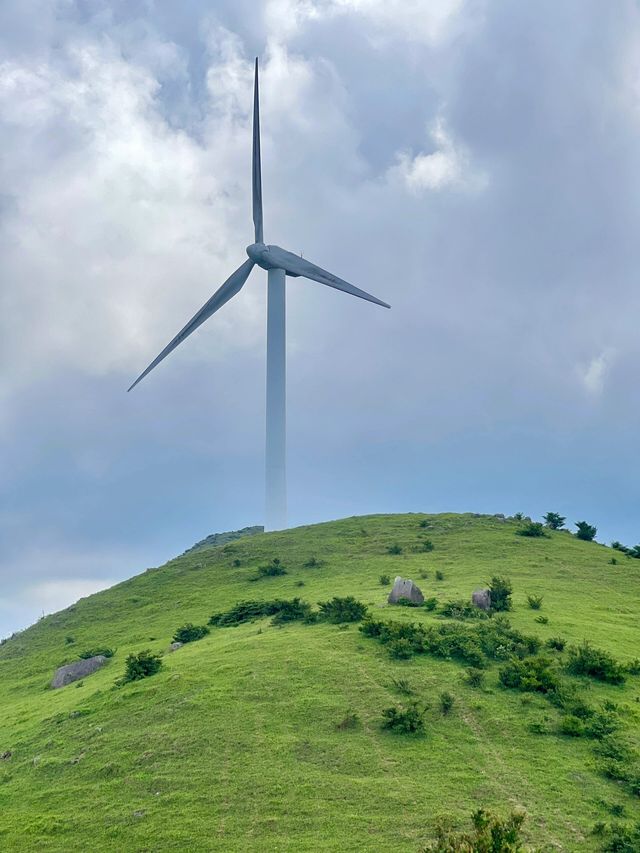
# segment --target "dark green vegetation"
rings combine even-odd
[[[426,847],[424,853],[517,853],[524,850],[522,835],[522,829],[526,816],[524,812],[517,811],[503,819],[480,808],[471,817],[472,830],[468,832],[457,832],[446,818],[436,823],[437,839]]]
[[[520,522],[489,517],[404,515],[357,518],[203,547],[43,620],[0,646],[0,849],[18,853],[37,851],[300,851],[419,851],[439,843],[435,821],[446,813],[450,845],[432,850],[474,850],[452,844],[476,832],[468,818],[484,808],[484,837],[523,809],[529,817],[517,828],[524,848],[571,851],[632,850],[640,813],[640,664],[637,659],[640,610],[640,564],[621,555],[619,565],[610,566],[611,549],[547,527],[545,537],[518,537]],[[490,577],[511,584],[511,610],[493,615],[442,614],[446,602],[463,602]],[[115,650],[103,669],[55,692],[47,688],[55,668],[86,650]],[[424,594],[439,601],[435,609],[388,606],[380,575],[417,578]],[[178,626],[207,624],[211,633],[169,655],[168,648]],[[527,596],[543,596],[548,625],[537,623]],[[287,572],[254,579],[260,567],[285,566]],[[145,675],[116,686],[127,670]],[[427,532],[434,552],[421,550]]]

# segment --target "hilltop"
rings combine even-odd
[[[491,516],[410,514],[360,517],[273,533],[255,532],[232,541],[202,543],[182,556],[47,617],[0,646],[0,848],[9,851],[280,851],[419,851],[431,840],[433,818],[446,813],[462,825],[479,805],[505,814],[516,806],[526,809],[525,840],[542,850],[601,851],[604,837],[592,834],[593,825],[640,820],[640,800],[634,786],[635,750],[640,750],[640,678],[637,674],[640,563],[593,542],[583,542],[564,531],[548,531],[544,539],[518,536],[518,521]],[[513,588],[510,635],[538,638],[553,671],[575,694],[570,711],[540,691],[524,692],[503,686],[498,675],[510,654],[500,649],[482,661],[484,676],[473,686],[464,652],[447,659],[427,652],[396,660],[373,630],[363,633],[357,624],[291,622],[277,627],[268,616],[232,627],[211,627],[209,636],[168,653],[174,631],[188,621],[200,625],[244,600],[300,599],[314,606],[335,596],[352,596],[367,606],[371,619],[419,625],[437,633],[442,625],[458,626],[472,639],[477,625],[496,626],[496,620],[444,618],[441,604],[464,598],[497,575],[510,578]],[[622,685],[565,673],[570,648],[587,640],[612,655],[626,674]],[[101,646],[116,652],[101,671],[57,691],[48,687],[55,668]],[[424,735],[402,735],[381,728],[383,709],[412,702],[427,705]],[[437,605],[434,610],[386,605],[394,576],[412,578]],[[162,669],[151,677],[117,687],[127,656],[145,649],[164,655]],[[287,573],[255,580],[259,569],[275,563]],[[612,732],[593,734],[593,720],[611,720]],[[450,692],[454,706],[443,714],[439,696]],[[563,651],[545,645],[555,637],[567,641]],[[531,609],[527,597],[543,596],[540,610]]]

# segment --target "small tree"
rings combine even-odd
[[[522,842],[521,829],[525,819],[525,813],[516,811],[504,819],[479,808],[472,816],[472,830],[468,832],[456,832],[448,818],[440,818],[436,825],[436,839],[425,848],[425,853],[519,853],[525,849]]]
[[[557,513],[553,512],[547,512],[544,516],[544,521],[547,527],[551,529],[556,530],[563,528],[566,521],[566,517],[564,517]]]
[[[509,579],[504,577],[492,576],[490,587],[491,605],[492,610],[498,612],[512,610],[512,585]]]
[[[186,623],[175,631],[172,640],[174,642],[187,643],[196,641],[209,634],[209,629],[205,626],[201,626],[190,623]]]
[[[162,661],[160,656],[152,653],[148,649],[135,654],[131,654],[127,657],[125,674],[120,681],[120,683],[125,683],[145,678],[158,672],[162,665]]]
[[[629,555],[634,558],[640,559],[640,544],[637,545],[629,549],[628,550]]]
[[[393,706],[382,710],[383,722],[382,727],[403,734],[415,734],[424,732],[424,722],[425,710],[418,707],[417,703],[413,702],[404,707]]]
[[[585,521],[576,522],[577,531],[576,535],[578,539],[585,541],[593,541],[597,532],[597,528],[589,524]]]
[[[538,522],[528,522],[521,528],[516,531],[516,534],[524,537],[537,538],[545,537],[546,535],[542,523]]]

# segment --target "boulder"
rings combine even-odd
[[[98,655],[87,659],[82,659],[61,667],[57,669],[52,680],[51,687],[55,689],[63,687],[71,683],[79,680],[93,673],[102,667],[107,660],[106,656]]]
[[[173,652],[177,650],[182,647],[183,643],[178,641],[174,642],[172,642],[169,647],[171,652]]]
[[[388,597],[388,603],[393,604],[397,603],[401,599],[406,599],[416,604],[422,604],[424,601],[424,597],[421,591],[413,581],[409,579],[404,579],[398,576],[395,579],[393,587]]]
[[[491,607],[491,594],[489,589],[481,589],[473,591],[471,599],[473,605],[484,611],[489,611]]]

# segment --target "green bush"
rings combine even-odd
[[[558,636],[547,639],[545,645],[549,648],[560,652],[564,650],[567,641],[563,638]]]
[[[319,603],[319,620],[328,621],[334,623],[344,623],[361,621],[367,615],[367,609],[366,605],[351,596],[345,597],[335,597],[331,600],[327,602]]]
[[[640,544],[639,544],[635,546],[634,546],[628,550],[628,554],[632,557],[638,559],[640,559]]]
[[[278,558],[274,558],[270,564],[258,567],[256,575],[249,580],[256,581],[264,578],[271,577],[282,576],[287,574],[287,571]]]
[[[496,612],[502,612],[512,610],[512,586],[511,582],[508,578],[497,576],[493,576],[489,585],[491,600],[491,609]]]
[[[548,624],[549,620],[547,616],[540,615],[535,618],[535,621],[539,624],[545,625]]]
[[[602,848],[603,853],[637,853],[640,849],[640,820],[633,825],[628,825],[613,823],[606,831],[607,840]]]
[[[419,525],[420,528],[426,528],[430,527],[430,522],[428,519],[424,518],[420,520]]]
[[[430,597],[424,600],[423,607],[428,611],[434,611],[437,607],[438,601],[436,597]]]
[[[543,600],[543,596],[527,595],[527,600],[528,604],[531,609],[537,610],[541,609]]]
[[[408,680],[404,678],[392,678],[392,688],[398,692],[404,695],[411,695],[415,694],[415,690]]]
[[[431,539],[426,539],[420,543],[419,550],[424,553],[428,553],[433,551],[435,547]]]
[[[584,521],[580,521],[576,523],[577,532],[576,535],[578,539],[585,541],[593,541],[597,533],[597,528]]]
[[[541,538],[546,536],[543,524],[539,522],[529,522],[516,531],[516,535],[532,538]]]
[[[585,724],[580,718],[572,715],[565,715],[560,719],[559,728],[560,734],[572,737],[582,737],[585,733]]]
[[[614,684],[623,684],[625,679],[624,667],[608,652],[594,648],[587,640],[579,647],[572,646],[569,650],[567,669],[572,675],[584,675],[602,681]]]
[[[387,708],[382,711],[383,722],[382,727],[398,733],[407,734],[415,734],[422,733],[425,727],[424,722],[425,710],[418,707],[417,703],[413,702],[403,707],[394,706]]]
[[[444,580],[444,576],[445,577],[443,572],[439,570],[436,570],[435,575],[435,580],[440,581]]]
[[[547,512],[544,517],[544,521],[547,527],[551,529],[556,530],[561,529],[564,525],[566,521],[566,517],[561,516],[557,513],[551,512]]]
[[[487,618],[487,614],[479,608],[474,606],[472,603],[462,599],[445,602],[440,609],[440,614],[445,617],[462,620],[466,619]]]
[[[384,574],[379,577],[379,581],[380,585],[386,586],[390,584],[390,579],[389,575]]]
[[[125,675],[119,680],[122,684],[148,677],[158,672],[162,665],[162,660],[159,654],[154,654],[149,650],[144,650],[136,654],[132,653],[126,659],[126,664]]]
[[[393,659],[402,660],[410,659],[414,655],[415,651],[414,647],[410,640],[403,638],[397,638],[388,643],[387,648],[390,655]]]
[[[445,691],[440,694],[439,699],[439,706],[441,711],[444,716],[448,715],[452,710],[455,704],[455,697],[450,693]]]
[[[318,560],[315,556],[311,556],[303,565],[307,568],[316,568],[321,566],[322,562]]]
[[[520,853],[525,849],[522,844],[521,831],[526,816],[523,812],[515,811],[507,818],[501,818],[483,809],[479,809],[472,816],[472,830],[468,832],[459,832],[454,829],[450,820],[441,817],[436,824],[436,839],[424,849],[424,853]]]
[[[196,641],[209,634],[209,629],[205,626],[194,625],[191,623],[187,623],[175,631],[172,640],[174,642],[187,643]]]
[[[228,611],[212,615],[207,624],[218,627],[232,627],[269,616],[278,617],[277,623],[291,621],[295,619],[306,620],[312,615],[310,605],[295,597],[292,601],[277,599],[270,601],[259,601],[249,600],[240,602]]]
[[[78,654],[79,659],[88,659],[99,655],[103,656],[107,658],[112,658],[116,651],[109,647],[99,647],[101,646],[86,650]]]
[[[499,670],[499,680],[505,687],[519,690],[523,692],[534,692],[549,693],[555,691],[558,687],[559,682],[550,660],[543,657],[531,657],[521,660],[515,658]]]
[[[470,687],[479,688],[484,685],[485,675],[484,671],[481,669],[473,667],[469,667],[466,671],[466,682]]]
[[[309,619],[311,615],[311,607],[307,602],[301,601],[298,597],[291,600],[277,600],[271,603],[271,610],[275,610],[271,621],[273,625],[280,625],[295,621],[303,621]]]
[[[621,543],[618,541],[613,541],[610,546],[611,548],[619,551],[625,554],[629,552],[629,548],[625,546]]]
[[[398,555],[402,554],[403,549],[397,542],[387,548],[387,553],[394,555]]]

